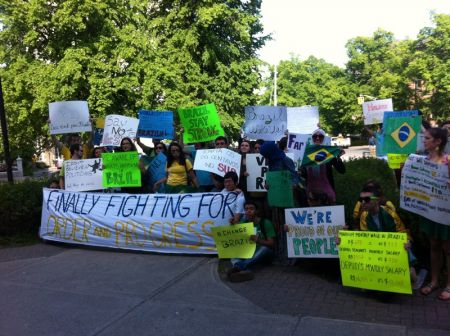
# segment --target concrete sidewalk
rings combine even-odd
[[[315,313],[314,309],[299,312],[292,308],[295,301],[298,306],[311,306],[309,302],[294,296],[290,285],[306,287],[311,297],[322,297],[321,306],[324,311],[336,305],[336,301],[330,302],[323,295],[323,280],[316,274],[311,274],[311,282],[305,285],[303,278],[278,266],[271,266],[256,271],[256,279],[250,282],[230,285],[221,280],[217,271],[218,261],[213,257],[168,255],[76,248],[63,245],[48,245],[38,244],[30,247],[0,249],[0,294],[2,305],[0,316],[0,335],[236,335],[359,335],[450,335],[450,329],[433,330],[393,324],[349,321],[353,315],[358,315],[359,306],[353,308],[348,319],[329,319]],[[279,297],[272,308],[265,305],[277,295],[276,288],[282,288],[285,296]],[[282,313],[275,311],[283,306],[283,300],[287,306]]]

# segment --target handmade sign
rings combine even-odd
[[[450,225],[450,189],[447,184],[449,177],[447,165],[434,163],[422,156],[411,154],[403,167],[402,172],[400,191],[400,207],[411,212],[418,214],[431,220],[446,225]]]
[[[103,165],[103,187],[137,187],[141,186],[141,174],[138,166],[139,160],[138,153],[134,151],[129,152],[107,153],[102,153]]]
[[[287,108],[284,106],[249,106],[245,108],[245,122],[243,128],[244,136],[250,139],[260,139],[273,141],[277,141],[284,137],[287,129]]]
[[[208,149],[206,150],[197,150],[194,163],[194,170],[199,170],[208,171],[216,174],[223,177],[227,172],[232,171],[236,172],[239,177],[240,171],[241,159],[241,155],[237,153],[227,149]]]
[[[93,144],[97,146],[98,146],[101,144],[103,137],[105,120],[102,118],[98,118],[96,119],[95,120],[95,125],[94,129]]]
[[[127,117],[119,115],[108,115],[105,119],[105,123],[103,136],[102,143],[103,146],[120,146],[120,143],[123,138],[128,137],[132,139],[136,137],[139,122],[140,121],[136,118]]]
[[[166,177],[166,168],[167,158],[165,154],[161,153],[159,153],[159,154],[155,156],[149,165],[148,169],[150,173],[150,178],[151,182],[150,182],[152,186],[158,181],[165,177]],[[164,189],[164,185],[160,185],[160,190],[157,191],[161,193]]]
[[[383,115],[385,111],[393,111],[393,106],[392,99],[390,98],[388,99],[378,100],[366,102],[362,104],[364,120],[364,124],[367,125],[373,124],[382,123],[383,119]]]
[[[217,254],[211,231],[211,227],[226,225],[233,214],[231,210],[238,196],[234,193],[156,194],[85,193],[81,192],[72,192],[54,189],[43,189],[42,217],[40,231],[40,237],[46,240],[57,241],[77,244],[169,253],[210,254]]]
[[[214,104],[206,104],[198,107],[178,109],[178,112],[181,123],[184,127],[183,140],[184,143],[189,143],[204,142],[214,140],[219,136],[223,136],[224,134],[216,108]]]
[[[173,111],[151,111],[143,109],[139,111],[139,124],[137,133],[137,137],[147,138],[162,139],[173,139],[174,135],[173,118]]]
[[[64,179],[65,189],[71,191],[81,191],[98,190],[103,189],[102,180],[102,159],[97,159],[73,160],[68,160],[64,162]]]
[[[303,134],[289,133],[287,146],[288,150],[289,153],[293,153],[294,157],[293,161],[297,163],[299,165],[301,165],[304,156],[305,150],[307,145],[311,143],[311,135],[309,134]]]
[[[408,294],[412,294],[410,275],[408,261],[408,256],[404,246],[407,241],[407,237],[406,233],[375,232],[365,231],[340,231],[339,235],[340,239],[339,254],[342,282],[344,286],[355,287],[383,291]]]
[[[266,177],[268,188],[268,202],[270,206],[279,207],[284,207],[293,208],[294,204],[292,192],[292,183],[291,172],[283,170],[281,171],[277,171],[267,172]]]
[[[403,163],[407,160],[408,156],[408,154],[389,154],[388,152],[387,156],[388,160],[388,166],[392,169],[400,169],[402,163]]]
[[[301,208],[285,209],[285,222],[290,230],[286,233],[287,237],[288,258],[338,258],[338,252],[335,239],[339,230],[341,230],[345,224],[344,206],[328,206],[324,207],[317,207]]]
[[[266,192],[265,186],[265,182],[266,174],[268,171],[268,167],[265,159],[262,155],[258,154],[246,154],[246,167],[248,175],[247,178],[247,191],[252,192]]]
[[[421,125],[421,116],[416,117],[403,117],[389,118],[384,126],[384,133],[383,150],[385,153],[404,154],[408,154],[415,153],[417,146],[417,135],[420,131]]]
[[[330,161],[339,155],[341,150],[338,146],[333,146],[309,145],[307,145],[305,151],[304,156],[302,162],[302,166],[306,167],[307,166],[315,166],[324,164]]]
[[[251,235],[254,235],[254,227],[253,223],[242,223],[244,224],[228,225],[224,226],[212,227],[211,230],[216,246],[219,258],[223,259],[226,258],[235,258],[248,259],[252,258],[255,252],[256,248],[255,242],[249,239]]]
[[[312,132],[318,128],[317,126],[319,122],[319,106],[303,106],[301,107],[287,107],[287,128],[289,131],[289,133],[308,134],[312,134]]]
[[[62,134],[67,133],[88,132],[92,132],[92,126],[89,117],[89,111],[87,101],[63,101],[59,102],[55,102],[49,103],[50,134]]]

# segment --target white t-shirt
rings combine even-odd
[[[245,199],[243,192],[240,192],[237,196],[236,201],[230,205],[231,208],[234,214],[238,213],[239,214],[243,214],[245,213],[244,209]],[[224,188],[221,192],[222,193],[227,194],[231,193],[235,193],[236,192],[229,191]]]

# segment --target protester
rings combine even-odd
[[[238,177],[236,172],[230,171],[225,174],[223,178],[224,190],[223,188],[222,193],[228,194],[232,192],[236,194],[236,201],[232,203],[232,207],[233,216],[229,220],[230,224],[235,224],[240,222],[241,218],[244,213],[244,208],[245,198],[243,193],[237,187]]]
[[[154,146],[153,148],[145,145],[141,141],[140,137],[136,137],[136,143],[148,157],[152,158],[155,156],[162,150],[165,152],[167,148],[166,148],[165,144],[160,141],[162,140],[156,139],[152,139],[152,142]]]
[[[70,160],[81,160],[83,157],[83,146],[79,144],[72,144],[69,149],[71,154]],[[65,189],[65,165],[63,165],[60,172],[59,177],[60,175],[59,186],[60,184],[60,189]]]
[[[167,156],[166,173],[166,177],[156,182],[153,188],[154,192],[157,192],[161,184],[166,183],[166,193],[181,193],[192,192],[194,188],[198,188],[199,187],[197,179],[193,170],[193,167],[190,161],[186,159],[182,148],[179,143],[173,142],[169,146]]]
[[[241,154],[241,160],[240,173],[238,186],[244,193],[246,200],[249,196],[247,190],[247,176],[249,175],[247,171],[246,158],[246,154],[252,153],[252,149],[250,141],[243,139],[245,140],[242,140],[239,146],[239,154]]]
[[[49,188],[52,189],[60,189],[60,184],[58,179],[52,179],[49,184]]]
[[[258,139],[258,141],[257,139],[253,145],[253,153],[260,153],[260,149],[263,144],[264,144],[264,140],[260,139]]]
[[[228,140],[225,136],[220,136],[216,138],[214,144],[215,142],[215,147],[216,149],[223,148],[228,148],[229,145]]]
[[[431,254],[431,282],[421,289],[422,295],[428,295],[439,288],[439,276],[444,260],[445,254],[447,272],[446,287],[440,294],[438,298],[446,301],[450,300],[450,226],[437,223],[423,217],[420,226],[421,230],[426,233],[430,241]],[[425,149],[428,153],[427,159],[434,163],[446,165],[450,173],[450,166],[448,160],[448,155],[445,154],[444,150],[447,143],[447,130],[440,128],[431,128],[425,131],[424,144]],[[450,188],[450,178],[447,182],[447,187]]]
[[[63,143],[57,139],[56,135],[51,135],[51,138],[54,145],[58,150],[61,155],[63,156],[64,160],[68,160],[72,157],[70,150],[71,145],[77,144],[81,144],[82,140],[81,136],[77,133],[67,134],[67,146]],[[83,150],[83,155],[82,159],[88,159],[89,151],[92,146],[92,131],[91,135],[87,143],[82,144]]]
[[[95,147],[91,152],[91,154],[89,158],[98,159],[96,158],[101,158],[101,155],[106,152],[106,149],[103,147]]]
[[[130,137],[125,137],[121,139],[120,146],[117,150],[117,152],[124,152],[133,151],[137,151],[136,147]]]
[[[259,217],[257,213],[258,208],[256,203],[251,201],[246,201],[244,207],[245,211],[245,215],[241,222],[242,223],[253,223],[256,230],[255,234],[250,236],[250,239],[256,243],[256,249],[254,255],[249,259],[231,259],[231,261],[233,268],[228,271],[229,280],[233,282],[239,282],[253,279],[253,273],[247,269],[256,263],[265,260],[270,260],[273,256],[273,250],[275,243],[276,234],[272,222],[267,219]]]

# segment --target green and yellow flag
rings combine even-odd
[[[320,165],[328,162],[334,158],[338,156],[341,150],[339,147],[335,146],[308,145],[307,145],[305,151],[304,156],[302,162],[302,166],[311,166]]]
[[[404,154],[408,154],[415,153],[417,148],[417,136],[420,131],[421,123],[422,119],[420,115],[413,117],[396,117],[388,118],[384,129],[385,136],[384,137],[383,150],[385,153]]]

